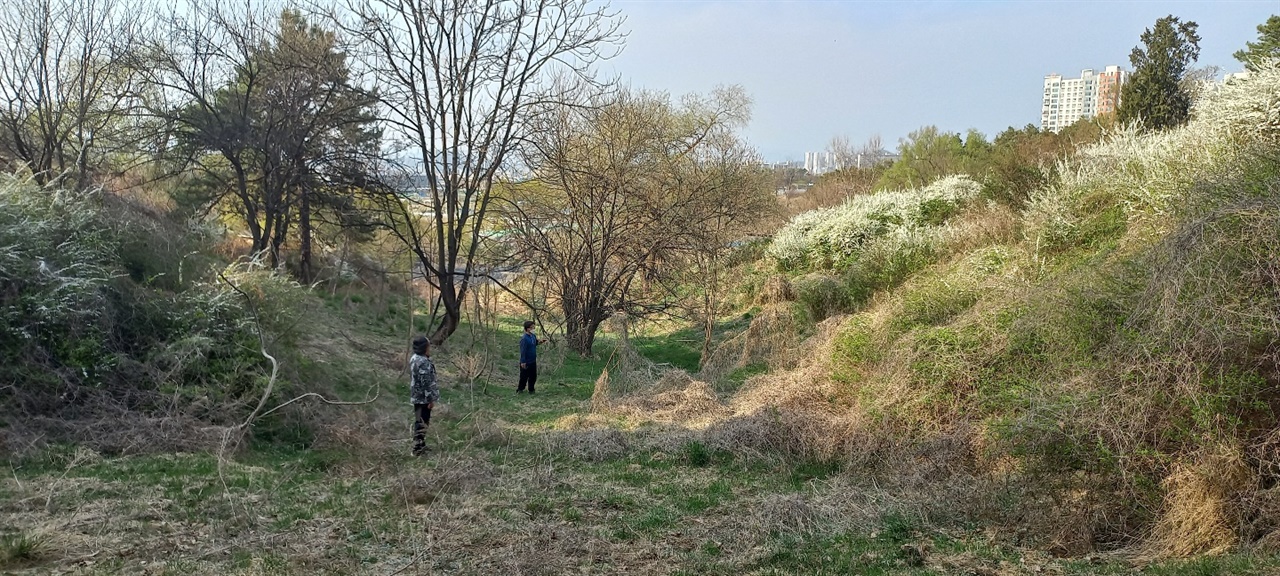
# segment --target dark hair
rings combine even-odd
[[[535,322],[531,320],[528,320],[523,323],[523,327],[526,331],[527,330],[535,325]]]
[[[425,353],[429,347],[429,340],[424,336],[417,336],[412,342],[412,348],[414,353],[419,354]]]

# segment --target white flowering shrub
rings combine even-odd
[[[1280,142],[1280,59],[1251,73],[1247,78],[1237,79],[1216,86],[1197,102],[1193,110],[1192,126],[1237,140],[1243,145],[1259,144],[1273,147]]]
[[[110,265],[115,244],[99,221],[94,197],[89,194],[73,196],[63,191],[42,189],[33,183],[6,176],[0,183],[0,332],[7,341],[22,342],[67,335],[64,330],[87,331],[94,330],[103,307],[103,288],[119,272]]]
[[[1205,91],[1194,105],[1192,118],[1186,126],[1163,132],[1143,132],[1136,126],[1123,126],[1097,144],[1081,148],[1075,157],[1060,164],[1061,181],[1055,185],[1033,192],[1026,217],[1039,244],[1052,244],[1090,216],[1088,207],[1080,205],[1083,198],[1096,194],[1114,195],[1131,221],[1145,221],[1165,229],[1177,214],[1196,213],[1229,199],[1222,197],[1248,194],[1257,187],[1219,185],[1244,176],[1246,166],[1274,156],[1280,144],[1280,65],[1261,69],[1245,79],[1236,79]]]
[[[120,200],[103,192],[74,192],[44,187],[10,176],[0,176],[0,358],[0,381],[15,383],[0,394],[0,418],[55,414],[71,405],[67,398],[97,398],[107,405],[117,396],[144,407],[144,398],[174,398],[167,393],[184,389],[211,399],[234,401],[238,395],[251,393],[264,372],[264,360],[257,352],[259,326],[272,344],[289,347],[305,290],[285,276],[252,263],[229,266],[223,273],[252,300],[255,313],[250,315],[246,298],[192,263],[186,272],[204,281],[186,282],[161,279],[167,272],[132,274],[131,263],[165,258],[171,236],[152,234],[152,244],[131,242],[131,236],[165,230],[144,228],[148,221],[124,217]]]
[[[915,246],[935,241],[941,225],[967,201],[977,196],[981,186],[966,176],[949,176],[918,190],[890,191],[852,197],[840,206],[815,210],[798,215],[777,233],[767,253],[786,269],[841,267],[857,255],[870,248],[893,251],[899,244]]]

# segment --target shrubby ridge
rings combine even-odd
[[[1214,553],[1256,545],[1268,550],[1280,537],[1280,513],[1270,478],[1280,464],[1276,436],[1280,349],[1280,194],[1275,157],[1280,150],[1280,69],[1272,68],[1205,94],[1188,125],[1162,133],[1122,127],[1060,163],[1054,182],[1033,192],[1024,210],[1013,211],[982,199],[978,184],[966,178],[945,178],[923,189],[855,196],[841,205],[797,215],[774,237],[745,292],[761,308],[742,337],[726,339],[700,376],[686,384],[664,375],[658,390],[620,400],[604,413],[690,426],[698,443],[741,454],[780,453],[828,462],[881,479],[899,498],[902,513],[921,514],[940,524],[975,521],[1019,528],[1058,554],[1117,549],[1154,556]],[[706,378],[764,364],[769,372],[749,377],[742,389],[709,404]],[[830,526],[839,526],[855,503],[825,499]]]
[[[1002,495],[985,485],[988,498],[1016,498],[1019,517],[999,520],[1037,528],[1048,542],[1066,552],[1137,546],[1159,553],[1186,554],[1213,552],[1272,539],[1280,518],[1271,506],[1277,399],[1275,387],[1280,381],[1280,195],[1275,158],[1280,151],[1280,71],[1273,67],[1216,89],[1197,104],[1189,124],[1163,133],[1122,128],[1060,164],[1057,181],[1034,192],[1025,210],[1015,216],[972,201],[977,187],[966,179],[946,179],[924,189],[859,197],[839,207],[799,215],[779,233],[766,253],[791,277],[800,316],[837,314],[839,326],[817,332],[830,351],[799,362],[804,379],[771,374],[752,378],[747,387],[815,387],[843,409],[808,400],[804,429],[826,420],[827,432],[805,436],[818,444],[807,449],[841,460],[911,470],[915,461],[943,458],[971,474],[976,487],[990,481],[1019,491]],[[879,252],[914,253],[921,232],[930,232],[932,254],[899,280],[863,298],[847,298],[868,280],[848,270]],[[925,221],[923,206],[942,205],[950,216],[946,224]],[[813,295],[814,274],[827,275],[825,294]],[[969,511],[980,516],[995,512],[980,498]],[[826,366],[817,379],[807,361]]]
[[[244,402],[260,391],[270,367],[258,351],[258,329],[286,352],[297,341],[291,330],[304,295],[295,282],[252,263],[227,266],[201,245],[213,236],[167,220],[145,205],[103,192],[70,192],[11,177],[0,183],[0,302],[0,347],[6,360],[0,368],[0,379],[8,383],[2,416],[9,425],[8,449],[20,451],[50,440],[73,440],[106,452],[208,447],[211,440],[196,433],[196,422],[226,423],[247,414]],[[253,298],[246,301],[228,282],[234,283]],[[258,310],[257,321],[248,307]]]

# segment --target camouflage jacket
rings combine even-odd
[[[416,354],[411,357],[409,364],[410,378],[410,399],[412,404],[422,404],[433,403],[439,399],[439,387],[437,383],[435,366],[430,358]]]

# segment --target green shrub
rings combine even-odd
[[[864,315],[855,315],[848,320],[834,339],[832,351],[832,376],[837,382],[856,383],[869,367],[882,359],[884,353],[868,318]]]
[[[712,453],[703,443],[696,441],[688,441],[683,448],[683,453],[684,459],[689,465],[697,467],[704,467],[710,464],[712,460]]]
[[[9,566],[37,560],[51,551],[50,543],[48,536],[24,531],[0,536],[0,566]]]
[[[978,300],[978,292],[962,278],[950,278],[951,282],[946,279],[932,279],[906,290],[902,297],[900,310],[894,319],[893,324],[897,329],[908,329],[915,326],[931,326],[943,324],[972,307]]]
[[[841,280],[833,276],[822,274],[809,274],[792,280],[792,287],[799,303],[806,307],[810,317],[817,321],[838,313],[848,310],[850,306],[849,294]]]
[[[19,383],[5,389],[3,417],[59,416],[70,409],[81,419],[111,405],[142,411],[174,408],[173,401],[199,405],[196,416],[230,420],[246,408],[239,396],[259,392],[269,365],[258,352],[257,324],[248,309],[251,299],[269,345],[284,357],[294,346],[305,291],[288,279],[251,265],[234,266],[225,273],[251,297],[246,300],[223,282],[209,278],[208,265],[214,258],[187,249],[204,236],[201,231],[182,228],[106,193],[45,189],[19,179],[0,179],[0,352],[9,360],[0,365],[0,380]]]

